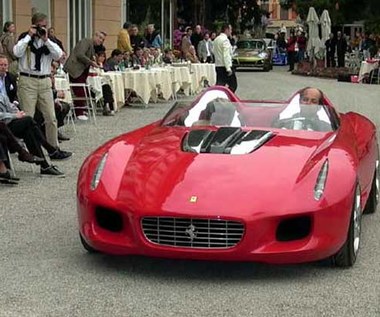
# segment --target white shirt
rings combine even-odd
[[[49,39],[45,42],[39,38],[34,39],[34,47],[39,48],[45,44],[51,53],[47,55],[43,54],[41,58],[41,70],[39,71],[35,70],[34,66],[35,64],[35,55],[30,49],[28,45],[31,39],[29,34],[17,42],[13,49],[14,55],[19,58],[19,71],[30,74],[39,75],[50,75],[51,71],[51,64],[53,60],[58,60],[62,55],[62,51],[60,47]]]
[[[221,33],[220,35],[216,37],[213,43],[214,54],[215,58],[215,66],[218,67],[225,67],[227,72],[231,71],[232,65],[232,46],[226,34],[225,33]]]

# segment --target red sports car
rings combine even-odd
[[[331,258],[337,266],[348,267],[354,264],[359,250],[362,214],[375,212],[379,195],[379,159],[375,125],[358,113],[338,113],[326,97],[318,104],[302,104],[299,92],[286,101],[241,101],[226,88],[216,86],[205,91],[192,103],[177,102],[163,119],[118,137],[101,146],[85,160],[79,174],[77,189],[77,205],[81,243],[88,250],[120,255],[134,254],[172,258],[235,261],[252,261],[272,263],[299,263]]]

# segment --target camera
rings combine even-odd
[[[46,29],[43,28],[39,26],[35,26],[34,28],[36,29],[37,36],[41,37],[46,36],[47,32]]]

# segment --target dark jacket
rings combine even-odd
[[[17,84],[16,77],[10,73],[8,72],[7,71],[5,78],[5,86],[8,97],[10,101],[11,102],[18,101],[17,94]]]
[[[146,45],[145,40],[139,35],[133,36],[135,35],[131,35],[130,38],[131,45],[133,50],[133,52],[135,52],[135,48],[138,47],[144,48]]]

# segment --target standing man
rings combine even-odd
[[[336,65],[335,60],[336,42],[334,38],[334,34],[332,33],[330,33],[329,39],[325,42],[326,52],[327,65],[325,65],[329,68],[330,67],[335,67]]]
[[[197,53],[198,51],[198,46],[199,44],[203,39],[202,29],[200,25],[196,25],[194,29],[194,31],[191,36],[191,43],[194,47],[196,51]]]
[[[223,24],[220,35],[216,37],[213,43],[214,45],[214,51],[217,80],[216,85],[227,85],[231,91],[235,92],[237,88],[237,81],[235,73],[232,67],[232,46],[230,42],[229,38],[232,32],[232,28],[230,24]]]
[[[51,71],[51,64],[53,60],[59,60],[63,53],[60,47],[48,38],[47,25],[47,16],[42,13],[35,13],[32,17],[32,24],[28,32],[21,34],[19,40],[13,48],[14,55],[19,59],[19,70],[20,74],[18,94],[21,106],[27,115],[33,117],[35,112],[36,107],[38,107],[44,118],[46,130],[46,137],[48,142],[58,149],[58,143],[57,122],[54,109],[54,102],[52,92],[52,85],[50,77]]]
[[[117,49],[118,49],[124,53],[126,52],[130,53],[134,53],[133,52],[130,39],[129,30],[131,25],[130,22],[125,22],[122,29],[120,31],[117,38]]]
[[[338,67],[345,67],[345,54],[347,50],[347,43],[345,37],[343,36],[342,35],[341,31],[338,31],[337,34],[336,46],[337,52],[338,63]]]
[[[74,48],[71,53],[64,66],[64,70],[69,74],[69,79],[71,83],[86,83],[89,72],[91,66],[94,67],[99,67],[95,60],[95,46],[99,46],[103,44],[106,36],[104,32],[97,31],[93,38],[86,38],[79,41]],[[84,121],[89,120],[86,111],[86,104],[84,100],[80,101],[76,101],[75,108],[75,112],[78,119]],[[78,97],[84,97],[84,90],[80,87],[73,87],[74,94]]]
[[[214,61],[213,52],[213,43],[210,38],[209,33],[206,32],[204,35],[204,39],[198,44],[198,56],[201,62],[206,63],[211,63]]]
[[[295,51],[296,46],[297,38],[296,38],[294,29],[291,29],[290,34],[290,36],[287,43],[287,50],[289,67],[288,71],[292,71],[294,70],[296,54],[296,49]]]

